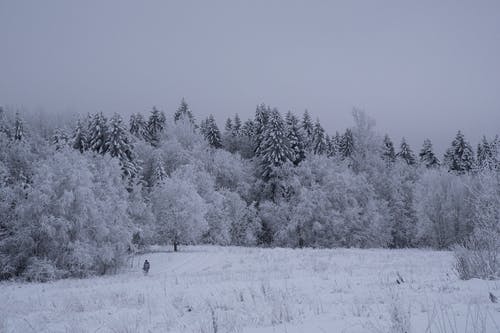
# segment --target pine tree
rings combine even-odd
[[[241,129],[242,125],[241,120],[238,114],[235,114],[233,122],[233,135],[236,136],[240,136],[241,134]]]
[[[480,143],[478,144],[477,153],[477,166],[479,170],[494,170],[496,167],[495,155],[494,153],[495,147],[495,143],[493,140],[490,144],[484,135],[483,136]]]
[[[317,119],[315,124],[314,127],[312,139],[312,149],[313,153],[317,155],[321,155],[325,153],[326,151],[326,146],[325,133],[323,128],[320,123],[319,119]]]
[[[225,129],[224,127],[225,133],[223,134],[228,135],[233,135],[233,126],[231,118],[227,118],[225,125]]]
[[[25,135],[24,132],[24,123],[21,117],[20,116],[19,112],[16,112],[16,114],[14,126],[14,140],[18,141],[22,141],[23,140]]]
[[[88,149],[88,143],[89,141],[87,132],[88,124],[86,127],[83,123],[82,125],[82,120],[79,119],[75,128],[73,132],[72,139],[72,147],[82,153]]]
[[[392,141],[388,135],[386,134],[384,137],[382,150],[383,150],[382,154],[382,158],[387,164],[391,164],[394,163],[396,156],[394,146]]]
[[[288,140],[291,149],[293,153],[292,158],[293,164],[297,165],[305,159],[305,151],[303,143],[303,139],[300,130],[299,125],[299,121],[295,115],[289,110],[286,116],[286,136]]]
[[[143,138],[143,139],[147,137],[147,125],[142,114],[140,113],[136,113],[138,114],[132,114],[130,118],[130,133],[135,136],[139,138]]]
[[[58,129],[55,129],[51,139],[51,143],[55,146],[56,150],[60,150],[64,147],[68,146],[69,138],[66,132],[62,129],[56,128]]]
[[[342,159],[346,159],[351,157],[354,153],[354,138],[351,129],[346,129],[346,131],[345,132],[341,138],[339,148],[339,152]]]
[[[434,155],[432,144],[430,139],[425,139],[424,142],[423,146],[419,154],[420,160],[421,163],[428,168],[434,168],[439,167],[440,163],[439,159]]]
[[[180,106],[179,106],[174,115],[174,121],[177,122],[182,119],[187,119],[191,125],[195,126],[195,120],[193,114],[184,98],[182,98]]]
[[[250,119],[249,119],[245,121],[241,129],[241,135],[244,136],[251,138],[254,137],[255,133],[255,123]]]
[[[137,167],[134,161],[133,149],[128,136],[127,131],[123,125],[121,116],[118,114],[114,114],[109,123],[108,134],[105,141],[104,148],[112,157],[118,158],[125,176],[133,178],[137,173]]]
[[[256,156],[260,156],[262,152],[262,142],[264,138],[264,133],[271,111],[269,107],[264,104],[260,104],[262,105],[257,106],[255,116],[253,132],[254,146],[254,151]]]
[[[222,148],[221,135],[213,115],[212,114],[207,118],[206,123],[206,132],[204,136],[207,141],[209,145],[215,148]]]
[[[285,163],[291,160],[293,153],[289,146],[289,145],[286,135],[286,129],[282,118],[277,109],[273,109],[270,113],[263,136],[261,151],[262,177],[265,180],[272,178],[273,170],[275,168],[281,167]]]
[[[444,160],[450,171],[455,172],[458,174],[462,174],[467,173],[473,170],[474,166],[474,157],[472,149],[470,145],[465,139],[464,135],[459,130],[456,136],[452,143],[450,148],[446,152]]]
[[[312,150],[312,144],[314,128],[311,118],[307,110],[306,109],[303,115],[301,130],[302,130],[302,136],[304,139],[305,148],[309,151]]]
[[[108,133],[107,120],[101,112],[93,115],[88,125],[88,144],[89,149],[97,153],[102,154],[106,154],[106,150],[105,141],[106,143]]]
[[[165,128],[166,122],[166,118],[164,113],[153,107],[152,111],[147,124],[147,141],[154,146],[157,146],[160,140],[161,134]]]
[[[329,135],[326,135],[325,139],[327,146],[326,151],[327,157],[334,157],[337,155],[338,151],[338,147],[335,136],[330,137]]]
[[[409,145],[406,141],[404,137],[403,136],[402,141],[400,146],[400,150],[396,155],[396,157],[401,159],[407,163],[409,165],[415,165],[416,161],[414,154]]]

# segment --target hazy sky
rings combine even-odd
[[[289,109],[302,113],[307,107],[314,118],[318,116],[329,133],[351,126],[350,110],[354,107],[362,108],[375,118],[379,132],[388,132],[397,143],[404,134],[418,151],[425,136],[431,138],[441,151],[450,141],[458,128],[475,144],[481,134],[500,133],[500,1],[333,1],[146,1],[47,1],[0,0],[0,104],[23,108],[85,113],[96,111],[129,113],[148,110],[154,105],[171,113],[185,96],[199,120],[212,112],[222,127],[225,117],[238,112],[243,119],[253,116],[256,104],[264,102],[285,112]]]

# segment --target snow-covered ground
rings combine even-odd
[[[136,257],[125,271],[118,275],[83,279],[70,279],[47,283],[19,283],[5,282],[0,284],[0,332],[201,332],[406,332],[500,332],[500,303],[492,303],[489,298],[489,292],[500,296],[500,281],[459,281],[452,270],[452,253],[422,250],[371,250],[349,249],[318,250],[310,249],[268,249],[206,246],[200,247],[183,247],[179,253],[161,251]],[[143,275],[140,269],[145,258],[152,264],[149,276]],[[398,285],[398,273],[404,281]]]

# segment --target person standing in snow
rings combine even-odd
[[[144,275],[147,275],[149,271],[150,267],[150,262],[149,264],[148,260],[145,260],[143,265],[143,269]]]

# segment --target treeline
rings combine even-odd
[[[25,117],[0,108],[0,278],[22,277],[31,281],[114,272],[129,254],[149,244],[172,244],[176,251],[179,245],[201,243],[226,245],[308,247],[430,247],[445,249],[467,241],[480,234],[500,235],[500,140],[496,137],[489,140],[483,137],[475,152],[462,133],[458,132],[442,159],[435,154],[430,140],[426,138],[419,153],[414,153],[403,137],[397,149],[389,136],[380,136],[374,129],[374,121],[358,110],[353,111],[354,125],[341,133],[327,134],[318,119],[314,122],[307,111],[299,118],[290,111],[283,117],[280,112],[265,105],[258,105],[254,117],[243,122],[238,115],[226,120],[222,132],[212,114],[198,123],[184,99],[172,117],[155,108],[150,112],[133,114],[127,124],[118,113],[108,118],[102,113],[90,114],[66,125],[47,129],[34,117]]]

